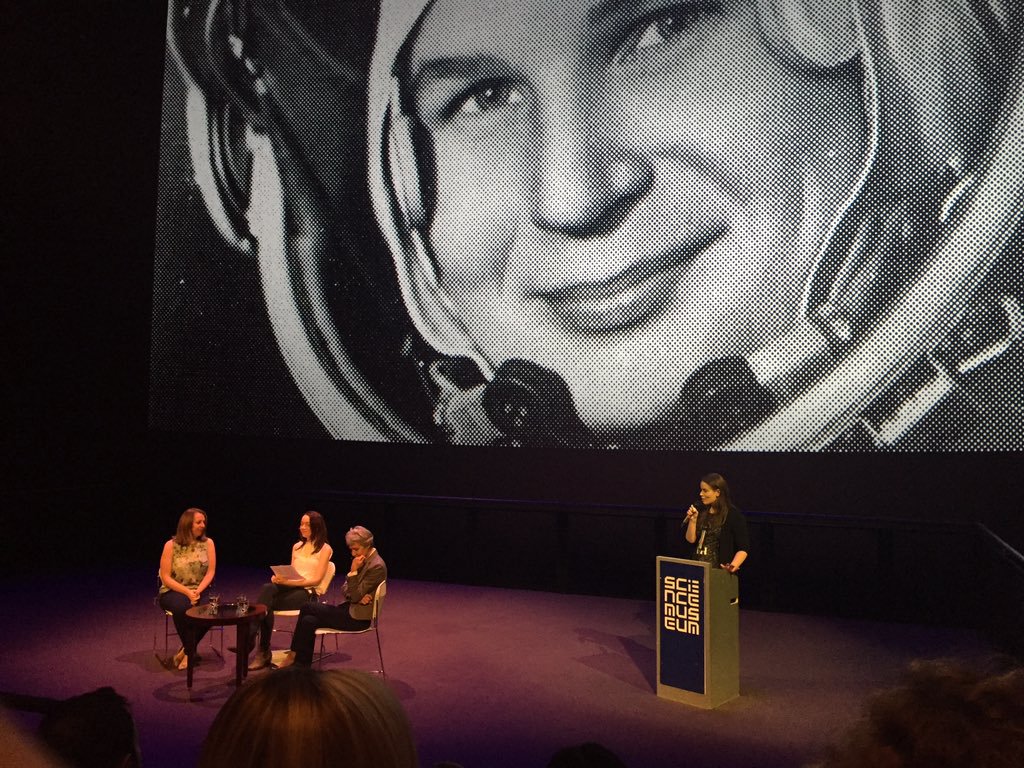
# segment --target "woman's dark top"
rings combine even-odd
[[[717,565],[730,563],[738,550],[750,552],[749,537],[745,516],[738,509],[732,508],[722,520],[721,513],[712,516],[706,511],[701,511],[698,516],[696,527],[697,540],[693,546],[693,559],[712,563]],[[701,534],[704,533],[704,547],[708,554],[702,554],[698,551],[701,544]]]

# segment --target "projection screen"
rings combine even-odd
[[[604,0],[247,0],[174,0],[169,7],[154,297],[150,422],[154,428],[411,443],[731,451],[1017,451],[1023,448],[1021,217],[1024,210],[1024,113],[1020,6],[1007,0],[852,0],[848,2]]]

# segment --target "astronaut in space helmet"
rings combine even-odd
[[[995,182],[983,171],[1010,142],[1005,125],[1019,49],[1019,11],[1001,0],[854,0],[836,3],[775,0],[704,2],[382,0],[366,84],[367,183],[375,218],[393,261],[436,431],[425,434],[378,426],[402,421],[365,381],[342,387],[321,369],[355,372],[350,357],[328,350],[343,346],[348,329],[333,329],[337,345],[297,342],[331,320],[302,318],[299,301],[268,302],[278,340],[309,403],[337,437],[444,440],[459,443],[708,448],[937,447],[906,441],[958,388],[956,377],[1016,348],[1016,291],[986,285],[1019,222],[1019,201],[993,213],[977,202]],[[279,140],[252,140],[254,202],[247,213],[269,296],[296,291],[285,264],[317,261],[316,247],[277,232],[289,228],[290,190]],[[974,232],[986,221],[1000,233],[976,237],[984,258],[943,257],[966,219]],[[986,290],[982,310],[964,309],[965,296]],[[978,341],[978,312],[989,338]]]

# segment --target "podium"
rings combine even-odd
[[[712,710],[739,695],[739,621],[738,577],[722,569],[703,562],[660,556],[657,561],[657,696]]]

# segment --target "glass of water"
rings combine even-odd
[[[237,613],[240,615],[244,615],[248,610],[249,604],[247,595],[239,595],[236,599]]]
[[[219,612],[220,595],[211,593],[209,596],[208,611],[210,615],[215,615]]]

